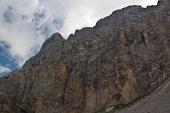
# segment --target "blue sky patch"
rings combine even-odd
[[[0,65],[6,67],[10,68],[12,70],[18,69],[16,68],[18,67],[15,60],[8,54],[7,49],[8,51],[8,46],[4,43],[1,42],[0,45]],[[4,73],[0,73],[0,76],[2,76],[8,73],[4,72]]]

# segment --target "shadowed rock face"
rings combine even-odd
[[[66,40],[58,33],[51,36],[43,45],[39,53],[27,61],[21,70],[10,74],[9,78],[0,78],[0,104],[0,112],[15,113],[93,113],[108,106],[120,104],[126,104],[138,97],[147,94],[157,87],[169,76],[170,72],[170,4],[169,0],[161,0],[157,6],[152,6],[145,8],[138,6],[131,6],[114,12],[109,16],[98,21],[96,25],[92,28],[83,28],[82,30],[78,30]]]

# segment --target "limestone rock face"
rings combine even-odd
[[[120,110],[115,113],[169,113],[170,113],[170,97],[169,99],[170,95],[170,78],[169,78],[147,97],[141,100],[136,102],[133,106],[129,106],[125,109]],[[108,112],[110,113],[114,113],[115,112],[110,111],[112,112]]]
[[[138,97],[147,94],[159,86],[170,74],[170,5],[168,0],[161,0],[157,6],[150,6],[146,8],[143,8],[139,6],[130,6],[114,12],[109,16],[103,19],[99,20],[94,28],[84,28],[80,30],[77,30],[75,34],[70,35],[66,41],[59,33],[56,33],[44,43],[39,53],[27,61],[21,70],[10,74],[9,78],[0,78],[0,112],[6,113],[94,113],[105,107],[113,106],[119,104],[127,104]]]

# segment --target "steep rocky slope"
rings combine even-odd
[[[169,79],[156,90],[152,93],[146,98],[136,103],[132,106],[128,108],[122,110],[118,112],[115,113],[140,113],[138,112],[143,113],[170,113],[170,97],[169,99],[170,95],[170,79]]]
[[[67,40],[66,40],[58,33],[53,34],[43,45],[39,53],[27,61],[23,67],[23,68],[16,72],[11,73],[8,78],[0,78],[0,112],[5,113],[92,113],[97,112],[109,106],[114,106],[120,104],[127,104],[137,98],[151,92],[160,85],[163,81],[169,77],[170,71],[170,0],[160,0],[157,6],[152,6],[145,8],[138,6],[130,6],[114,12],[109,16],[97,22],[96,26],[92,28],[84,28],[75,32],[75,34],[71,34]]]

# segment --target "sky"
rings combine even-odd
[[[98,20],[102,18],[111,14],[114,10],[120,9],[129,5],[141,5],[145,7],[149,5],[156,5],[159,0],[0,0],[0,76],[3,76],[8,73],[14,70],[21,68],[25,61],[34,55],[40,50],[42,43],[54,33],[59,32],[66,38],[77,29],[80,29],[84,27],[91,27],[95,25]]]

